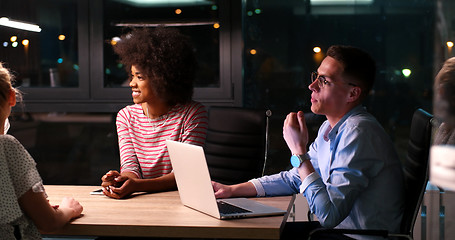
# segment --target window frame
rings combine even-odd
[[[24,93],[24,101],[29,102],[32,104],[36,102],[43,102],[59,100],[64,101],[88,99],[89,97],[89,62],[87,61],[89,53],[89,49],[82,46],[88,46],[89,42],[88,35],[83,33],[87,32],[89,26],[87,13],[88,5],[88,1],[76,1],[77,5],[77,11],[78,51],[79,79],[78,87],[24,87],[22,86],[17,89]]]
[[[132,104],[130,88],[104,88],[104,81],[103,45],[105,41],[103,37],[103,1],[99,0],[85,1],[78,1],[78,44],[80,72],[79,77],[79,88],[47,88],[25,87],[21,90],[26,93],[24,97],[24,108],[20,111],[34,112],[116,112],[126,105]],[[213,105],[242,106],[242,41],[241,13],[242,9],[240,0],[234,1],[220,1],[220,44],[219,48],[220,58],[220,88],[195,88],[193,99],[208,106]]]

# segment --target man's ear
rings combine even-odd
[[[348,102],[353,102],[357,101],[360,97],[362,91],[360,87],[356,86],[352,86],[350,91],[349,92],[348,98]]]
[[[12,107],[16,105],[16,92],[13,88],[12,90],[11,88],[8,100],[10,106]]]

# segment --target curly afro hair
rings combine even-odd
[[[128,33],[122,36],[120,41],[113,47],[114,52],[120,56],[120,62],[126,66],[128,73],[133,65],[140,70],[143,74],[151,83],[157,96],[169,105],[182,104],[191,101],[193,93],[193,84],[197,65],[193,48],[188,37],[182,34],[177,29],[160,26],[154,29],[148,28],[134,28]]]

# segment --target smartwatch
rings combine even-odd
[[[308,153],[303,154],[305,155],[292,155],[290,161],[292,166],[295,167],[300,167],[300,166],[305,160],[309,160],[311,159],[309,155],[308,154]]]

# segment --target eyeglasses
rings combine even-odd
[[[319,88],[323,88],[325,86],[330,84],[330,82],[326,80],[325,76],[321,76],[316,72],[312,72],[311,75],[311,83],[314,83],[317,79]]]
[[[318,85],[321,89],[333,83],[329,81],[327,81],[325,76],[322,76],[317,73],[315,71],[311,73],[311,83],[315,82],[316,80],[318,81]],[[352,83],[346,83],[349,85],[354,86],[358,86]]]

